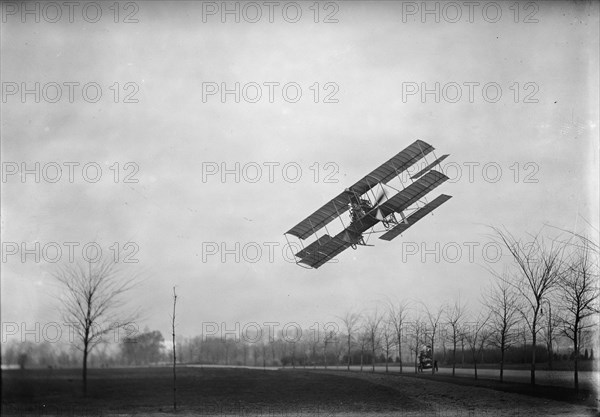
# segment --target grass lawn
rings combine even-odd
[[[419,410],[420,404],[408,396],[399,395],[394,389],[380,387],[367,381],[322,373],[254,370],[242,369],[206,369],[181,367],[177,372],[177,397],[181,408],[206,414],[210,412],[221,413],[239,410],[253,411],[270,410],[290,412],[297,410],[350,410],[357,411],[398,410]],[[88,372],[88,398],[83,398],[81,391],[81,378],[79,370],[52,370],[2,371],[2,404],[5,411],[9,411],[11,407],[34,411],[39,408],[87,411],[91,413],[95,410],[112,413],[151,412],[171,410],[173,402],[172,370],[168,368],[122,368],[118,369],[93,369]]]
[[[344,415],[348,416],[371,415],[402,415],[487,416],[594,415],[595,401],[576,402],[555,401],[554,394],[530,396],[524,395],[518,384],[512,384],[508,391],[429,375],[407,376],[321,370],[265,370],[230,368],[202,368],[180,367],[177,374],[178,415]],[[82,396],[80,370],[6,370],[2,372],[2,415],[68,415],[72,416],[115,415],[171,415],[173,402],[172,369],[159,367],[140,368],[90,369],[87,398]]]

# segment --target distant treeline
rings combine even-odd
[[[179,363],[251,366],[282,366],[297,367],[353,365],[370,366],[374,363],[383,364],[387,361],[381,345],[377,347],[374,361],[369,346],[351,343],[349,362],[345,342],[349,336],[345,333],[315,335],[313,331],[303,331],[306,337],[295,338],[278,334],[270,340],[255,342],[237,340],[232,337],[224,338],[199,336],[190,338],[180,337],[177,342],[177,357]],[[89,359],[91,367],[137,366],[157,365],[171,361],[172,354],[159,330],[142,332],[134,338],[124,338],[119,344],[109,343],[99,346]],[[64,368],[80,366],[81,352],[71,345],[47,342],[35,343],[31,341],[21,342],[15,340],[2,344],[2,364],[25,368]],[[530,344],[511,346],[505,353],[505,364],[530,363],[533,349]],[[453,352],[447,341],[440,341],[434,356],[441,366],[452,364]],[[501,354],[498,348],[489,347],[481,351],[477,360],[478,364],[496,364],[500,362]],[[473,365],[473,357],[465,346],[456,353],[458,366]],[[574,352],[568,348],[552,352],[554,362],[574,360]],[[536,360],[539,364],[548,362],[548,349],[543,346],[536,346]],[[408,350],[404,350],[403,361],[404,366],[414,366],[414,359]],[[581,360],[593,360],[595,354],[593,348],[585,348]],[[398,365],[400,361],[396,345],[393,354],[388,356],[387,362]]]

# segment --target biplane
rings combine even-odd
[[[443,194],[428,202],[425,196],[449,178],[445,174],[432,169],[450,155],[445,154],[428,164],[426,156],[433,152],[435,148],[421,140],[417,140],[353,185],[342,192],[284,234],[287,240],[289,234],[299,239],[301,249],[295,255],[297,264],[309,268],[318,268],[338,255],[349,247],[355,249],[359,246],[374,246],[367,243],[372,234],[380,234],[379,239],[390,241],[400,235],[413,225],[451,198],[451,196]],[[342,230],[332,236],[327,226],[336,219],[340,220]],[[420,160],[418,167],[423,166],[418,172],[406,177],[403,183],[402,176]],[[305,247],[302,241],[314,235],[316,239]],[[400,181],[399,187],[395,187],[390,183],[395,177]],[[324,228],[325,232],[319,236],[317,232]],[[349,212],[349,216],[344,220],[345,212]],[[401,217],[398,221],[397,214]]]

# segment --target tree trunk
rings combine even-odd
[[[500,371],[500,382],[503,382],[503,371],[504,365],[505,349],[503,345],[501,348],[501,352]]]
[[[292,366],[294,370],[295,368],[295,344],[296,343],[292,344],[292,356],[291,361],[292,359]]]
[[[474,366],[475,380],[479,379],[478,378],[477,369],[477,362],[475,358],[474,362]]]
[[[360,361],[360,371],[363,372],[363,362],[364,350],[361,350]]]
[[[418,372],[418,353],[416,349],[415,351],[415,374],[419,373]]]
[[[552,342],[552,335],[553,331],[552,326],[552,314],[551,305],[552,304],[548,303],[548,335],[547,339],[548,363],[549,370],[553,370],[553,360],[552,355],[553,357]]]
[[[389,348],[386,348],[386,356],[385,360],[386,366],[386,371],[384,372],[388,373],[388,364],[389,352]]]
[[[375,349],[373,345],[372,352],[372,372],[375,372]]]
[[[87,343],[84,345],[83,354],[82,381],[83,395],[87,397],[87,367],[88,351],[88,347]]]
[[[444,338],[442,338],[442,342],[443,354],[442,363],[446,364],[446,351],[445,342]]]
[[[271,343],[271,348],[272,360],[272,364],[275,365],[275,348],[274,343]]]
[[[452,375],[454,378],[455,374],[456,358],[456,350],[457,346],[456,339],[456,335],[454,332],[453,337],[453,362]]]
[[[501,337],[501,345],[500,347],[501,351],[500,372],[500,382],[503,382],[503,372],[505,355],[506,345],[506,327],[503,327]]]
[[[348,342],[347,359],[347,368],[348,372],[350,370],[351,356],[351,339],[349,334],[348,338]]]
[[[434,346],[435,332],[432,337],[431,344],[431,352],[432,370],[432,375],[436,374],[435,373],[435,367],[433,366],[434,356]]]
[[[532,351],[531,372],[531,385],[535,385],[535,373],[536,351],[536,330],[535,321],[532,328]]]
[[[576,320],[575,323],[574,328],[573,339],[574,345],[573,343],[574,349],[574,385],[576,392],[579,392],[578,369],[579,346],[578,341],[578,331],[579,333],[578,326],[578,320]]]
[[[399,358],[399,372],[402,373],[403,371],[402,349],[402,347],[401,338],[402,338],[401,329],[400,332],[398,334],[398,340]]]

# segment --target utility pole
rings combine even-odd
[[[172,330],[173,352],[173,402],[174,412],[177,408],[176,387],[176,351],[175,332],[175,328],[176,306],[177,297],[175,287],[173,287],[173,305],[172,326]]]

